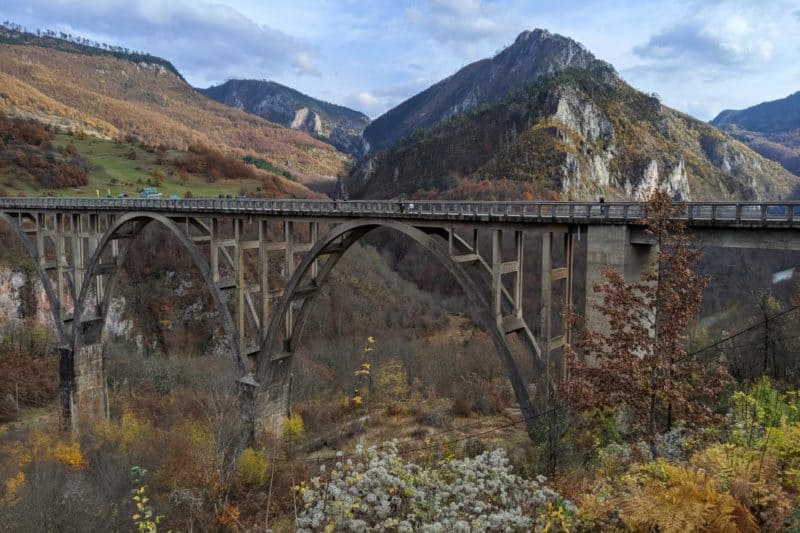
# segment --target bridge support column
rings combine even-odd
[[[589,225],[587,233],[586,289],[585,326],[588,330],[608,333],[609,327],[607,319],[595,306],[602,304],[602,294],[594,292],[593,286],[604,282],[603,269],[609,266],[622,273],[626,281],[630,283],[638,281],[642,275],[657,264],[658,256],[658,246],[654,244],[631,242],[631,227],[626,225]]]
[[[238,381],[243,406],[248,410],[247,414],[252,434],[251,438],[257,442],[268,436],[281,437],[285,420],[291,415],[291,393],[292,379],[291,375],[281,377],[267,386],[263,386],[256,381],[252,375],[248,375]]]
[[[108,392],[105,371],[103,348],[101,343],[95,343],[81,346],[75,351],[66,347],[60,350],[60,395],[62,410],[62,421],[65,427],[70,427],[74,434],[78,432],[88,423],[95,420],[109,419],[109,409]]]

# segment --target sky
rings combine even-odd
[[[471,62],[492,55],[512,42],[521,31],[542,27],[580,41],[599,58],[612,63],[625,80],[640,90],[657,93],[665,104],[708,121],[723,109],[737,109],[786,96],[800,89],[800,0],[361,0],[3,0],[0,19],[18,23],[29,29],[51,29],[148,52],[169,59],[192,85],[203,88],[232,78],[269,79],[288,85],[314,97],[357,109],[373,118]]]

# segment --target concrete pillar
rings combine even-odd
[[[631,226],[613,225],[589,225],[587,233],[586,287],[586,305],[583,315],[585,319],[585,329],[608,333],[608,320],[593,307],[602,302],[602,294],[594,293],[593,286],[603,282],[603,269],[608,266],[622,272],[627,282],[635,282],[657,262],[659,248],[655,245],[631,243]]]
[[[262,442],[267,435],[278,439],[282,434],[284,423],[291,413],[291,390],[292,380],[291,375],[268,387],[261,387],[250,373],[237,381],[243,405],[248,412],[252,433],[251,438],[256,442]]]
[[[96,420],[109,419],[109,406],[107,385],[104,366],[103,348],[101,342],[80,346],[76,352],[62,347],[60,355],[61,391],[62,414],[64,425],[71,428],[73,432],[78,432],[83,426]]]

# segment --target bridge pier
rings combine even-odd
[[[585,290],[586,294],[584,325],[587,330],[609,333],[609,324],[607,318],[595,307],[602,304],[603,297],[602,293],[596,293],[592,288],[597,284],[601,284],[604,280],[603,271],[605,267],[611,267],[622,273],[626,281],[630,283],[638,281],[642,275],[657,264],[659,247],[654,243],[645,241],[631,242],[632,225],[588,225],[587,237],[586,280]]]
[[[76,350],[65,348],[60,348],[60,390],[61,414],[64,425],[72,429],[73,433],[77,433],[89,423],[95,420],[109,419],[109,405],[107,384],[105,372],[104,356],[102,344],[100,342],[81,346]]]
[[[241,402],[250,430],[250,437],[255,443],[264,440],[266,436],[281,437],[284,421],[291,415],[291,391],[292,379],[290,375],[285,379],[273,383],[266,387],[257,382],[251,373],[237,381]]]

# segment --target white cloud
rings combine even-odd
[[[225,5],[193,0],[172,0],[168,1],[146,0],[9,0],[7,6],[11,10],[24,11],[33,20],[53,20],[82,34],[111,36],[115,44],[146,51],[169,59],[181,70],[188,73],[196,84],[233,76],[268,77],[287,71],[300,75],[318,75],[318,49],[276,29],[255,22],[235,9]]]
[[[372,110],[381,104],[381,100],[377,96],[373,94],[368,91],[361,91],[356,97],[357,102],[361,108]]]
[[[508,31],[496,21],[497,13],[484,6],[480,0],[427,0],[406,9],[405,16],[407,20],[424,31],[439,42],[462,45],[502,35]]]

